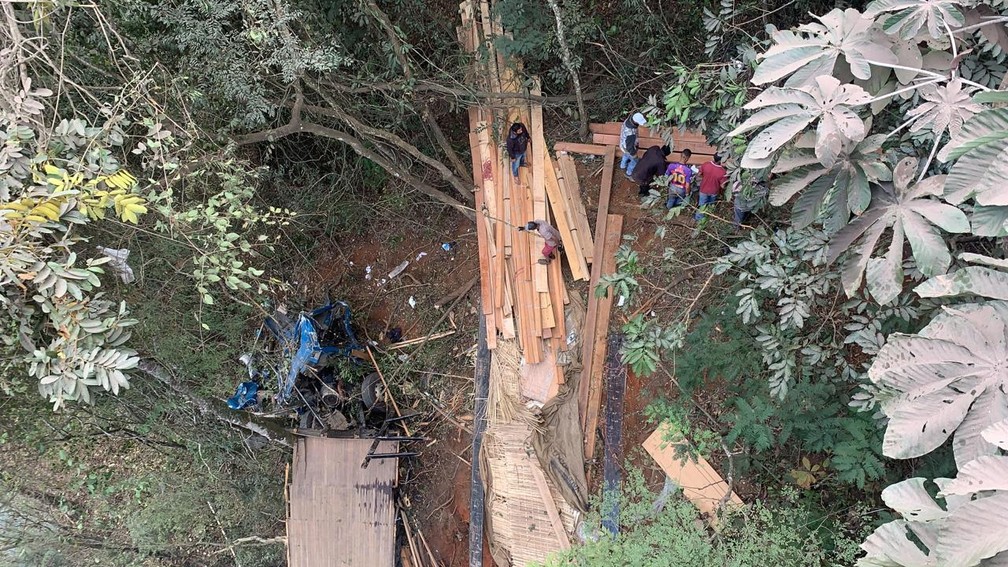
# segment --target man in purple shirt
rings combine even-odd
[[[681,162],[674,162],[669,164],[664,174],[669,178],[669,194],[667,202],[667,208],[670,209],[680,206],[684,200],[688,201],[690,184],[693,172],[690,166],[686,165],[691,156],[691,150],[685,148],[681,153]]]

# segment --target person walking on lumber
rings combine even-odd
[[[514,123],[510,128],[509,134],[506,141],[506,147],[510,160],[511,168],[513,176],[517,179],[519,176],[519,167],[526,165],[526,155],[530,137],[523,123]]]
[[[670,163],[666,169],[665,174],[669,180],[669,194],[667,202],[667,208],[670,209],[681,206],[684,201],[689,201],[690,191],[690,185],[693,172],[691,168],[687,163],[692,155],[691,150],[685,148],[681,153],[681,161]]]
[[[704,209],[707,206],[715,202],[728,181],[727,170],[721,163],[721,158],[720,154],[715,153],[712,159],[701,166],[699,171],[700,183],[698,210],[694,217],[699,222],[705,218]]]
[[[537,231],[545,241],[542,251],[543,258],[538,260],[538,264],[548,264],[554,257],[554,253],[557,248],[561,246],[562,241],[560,233],[557,229],[544,220],[535,220],[529,222],[523,227],[518,227],[519,231],[527,230],[530,231]]]
[[[626,177],[632,177],[635,168],[638,162],[636,155],[638,151],[638,128],[646,123],[646,119],[642,113],[637,112],[625,120],[622,125],[619,142],[619,148],[623,154],[620,164],[620,168],[625,171]]]
[[[667,145],[661,147],[654,145],[647,149],[645,153],[639,161],[634,171],[632,178],[635,182],[639,183],[639,195],[643,197],[648,195],[652,181],[666,170],[666,163],[665,159],[671,152],[671,148]]]

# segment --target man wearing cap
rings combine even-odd
[[[638,162],[636,155],[638,148],[638,128],[646,123],[646,119],[642,113],[638,112],[626,119],[622,125],[619,143],[619,148],[623,154],[620,164],[620,168],[624,170],[627,176],[631,177]]]
[[[634,170],[632,179],[639,184],[639,195],[643,197],[648,195],[650,189],[650,185],[656,176],[663,174],[666,169],[666,162],[665,158],[671,153],[671,148],[667,145],[660,147],[656,145],[648,148]]]

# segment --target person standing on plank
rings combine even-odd
[[[655,177],[664,172],[666,168],[666,163],[665,159],[671,152],[671,148],[667,145],[660,147],[656,145],[647,149],[644,155],[639,161],[634,171],[632,178],[635,182],[639,183],[639,195],[643,197],[648,195],[651,184]]]
[[[683,201],[689,201],[690,185],[693,172],[690,166],[686,165],[692,155],[690,149],[684,149],[681,153],[681,162],[672,162],[666,169],[665,174],[669,179],[669,194],[667,202],[667,208],[670,209],[683,205]]]
[[[638,128],[646,123],[646,118],[642,113],[636,112],[625,120],[622,125],[619,143],[619,148],[623,154],[620,164],[620,168],[625,171],[626,177],[632,177],[635,168],[638,162],[636,155],[638,151]]]
[[[721,155],[716,153],[711,161],[706,162],[699,169],[700,183],[698,210],[694,218],[698,222],[704,219],[705,215],[702,208],[715,202],[726,184],[728,180],[726,168],[721,163]]]
[[[513,176],[517,179],[519,175],[519,166],[526,166],[526,154],[530,137],[523,123],[514,123],[511,127],[506,142],[506,147],[510,160],[511,168]]]
[[[518,231],[537,231],[541,237],[546,241],[542,251],[543,258],[539,259],[537,263],[545,265],[549,263],[554,257],[554,252],[562,243],[561,235],[557,229],[544,220],[536,220],[528,222],[524,227],[518,227]]]

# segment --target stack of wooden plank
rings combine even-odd
[[[499,107],[473,107],[469,109],[471,150],[476,207],[482,306],[487,319],[487,338],[490,349],[496,348],[498,336],[519,341],[527,364],[543,362],[546,344],[554,354],[566,349],[564,306],[568,301],[560,258],[546,264],[539,264],[544,241],[537,233],[516,230],[531,220],[544,220],[559,229],[564,245],[564,252],[574,279],[588,279],[593,242],[572,163],[553,161],[547,150],[543,130],[543,112],[540,104],[530,104],[527,97],[515,97]],[[463,23],[458,29],[460,41],[473,57],[472,82],[488,91],[523,93],[522,83],[493,47],[492,37],[503,35],[499,22],[492,18],[487,0],[465,0],[459,5]],[[513,121],[525,124],[531,137],[527,159],[529,167],[520,168],[518,177],[512,176],[504,141]],[[557,367],[553,372],[558,383],[564,381],[561,370]],[[540,90],[534,85],[529,94],[538,95]]]
[[[699,132],[693,131],[684,131],[673,127],[671,134],[673,150],[677,152],[683,149],[690,149],[693,155],[688,163],[698,165],[707,161],[717,150],[707,142],[706,136]],[[607,123],[593,123],[589,125],[593,144],[604,146],[618,146],[622,124],[618,122],[611,122]],[[648,148],[655,145],[662,146],[667,143],[660,133],[652,131],[645,127],[639,127],[638,133],[639,156]]]

